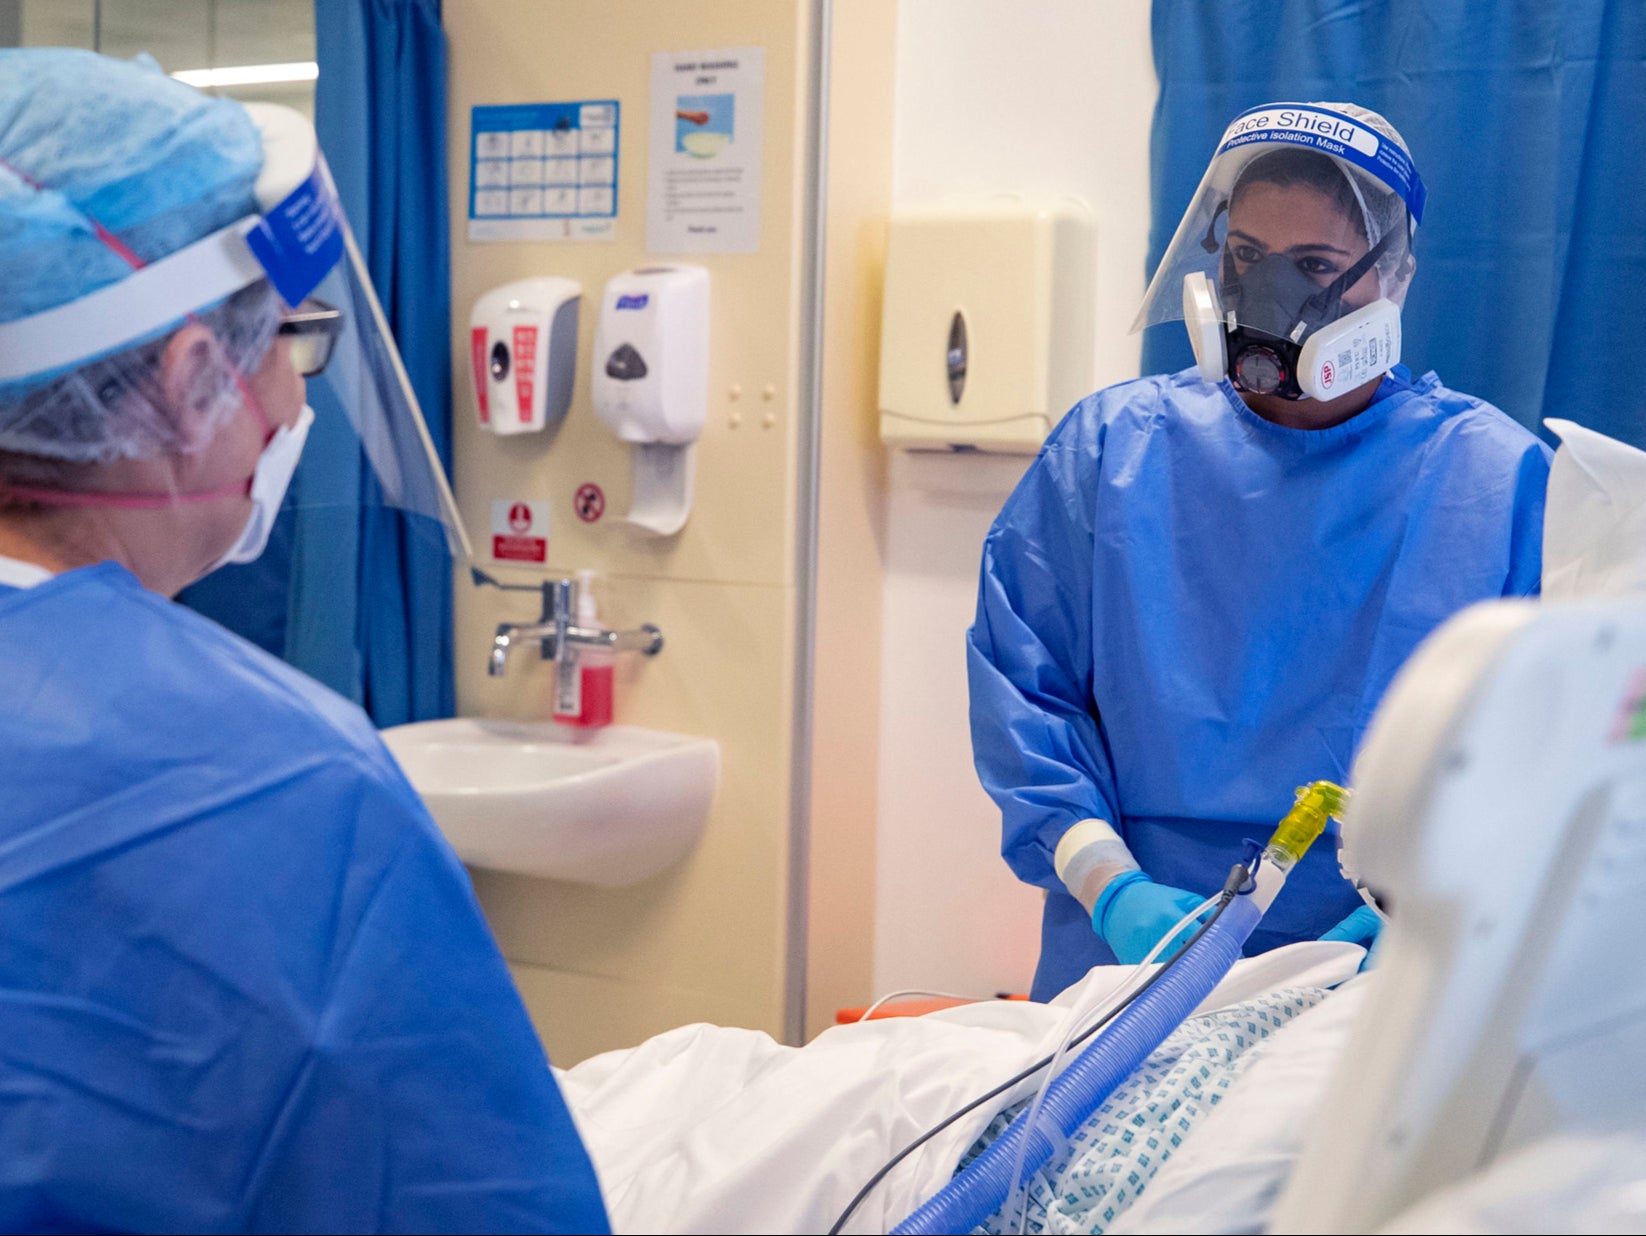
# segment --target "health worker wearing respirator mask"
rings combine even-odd
[[[213,98],[164,76],[155,65],[59,49],[0,50],[0,1004],[0,1229],[132,1231],[597,1231],[607,1223],[592,1169],[462,868],[360,709],[168,598],[218,565],[260,554],[310,430],[357,443],[366,462],[349,477],[442,538],[441,481],[309,123],[295,112]]]
[[[1081,401],[1057,428],[997,519],[985,543],[977,616],[968,640],[972,730],[978,774],[1003,811],[1003,853],[1018,877],[1047,889],[1035,998],[1048,998],[1101,962],[1136,962],[1186,912],[1220,888],[1245,836],[1259,835],[1290,806],[1293,788],[1316,779],[1344,780],[1362,733],[1393,674],[1427,633],[1473,601],[1537,591],[1548,450],[1498,409],[1401,366],[1400,308],[1417,267],[1412,248],[1425,193],[1402,139],[1380,115],[1346,104],[1273,104],[1241,115],[1226,133],[1154,277],[1134,329],[1182,318],[1199,362],[1188,371],[1116,385]],[[1338,871],[1332,846],[1315,846],[1251,940],[1248,952],[1323,935],[1368,941],[1377,922]]]

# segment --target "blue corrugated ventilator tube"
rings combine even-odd
[[[983,1153],[910,1216],[891,1230],[897,1236],[970,1232],[1003,1206],[1014,1184],[1019,1148],[1025,1136],[1031,1139],[1022,1161],[1025,1175],[1043,1166],[1059,1146],[1048,1125],[1066,1142],[1137,1067],[1196,1010],[1240,957],[1243,945],[1282,886],[1287,873],[1340,810],[1347,793],[1329,782],[1316,782],[1299,790],[1295,807],[1280,824],[1252,875],[1238,866],[1224,892],[1231,895],[1200,934],[1051,1082],[1032,1133],[1026,1127],[1030,1111],[1023,1112]]]

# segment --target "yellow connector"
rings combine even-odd
[[[1296,864],[1324,831],[1330,817],[1340,816],[1350,792],[1337,784],[1326,781],[1317,781],[1296,790],[1296,800],[1293,807],[1278,825],[1267,847],[1266,857],[1285,870]]]

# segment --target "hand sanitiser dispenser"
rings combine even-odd
[[[1096,324],[1096,227],[1091,210],[1076,198],[1032,199],[1012,195],[897,212],[890,221],[884,285],[879,387],[882,439],[887,445],[931,450],[964,447],[1011,453],[1033,453],[1070,406],[1093,390]]]
[[[470,322],[471,374],[478,423],[501,436],[540,431],[564,418],[571,399],[575,370],[581,285],[562,277],[533,277],[502,285],[481,296],[474,304]]]
[[[632,449],[633,492],[628,523],[660,536],[674,535],[684,526],[692,504],[695,443],[706,421],[709,345],[709,276],[706,268],[684,265],[647,267],[618,274],[606,284],[596,336],[592,380],[592,398],[597,415]]]

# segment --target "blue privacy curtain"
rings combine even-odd
[[[316,0],[317,132],[443,464],[449,472],[451,431],[447,187],[445,148],[445,47],[439,0]],[[406,515],[369,505],[345,527],[325,507],[300,509],[291,581],[286,658],[363,705],[380,726],[451,715],[454,708],[450,560],[432,537],[410,530]],[[344,488],[375,485],[352,437],[311,441],[297,484]]]
[[[1417,271],[1404,313],[1404,359],[1416,373],[1435,368],[1447,384],[1491,401],[1530,427],[1546,416],[1563,416],[1627,441],[1646,446],[1646,386],[1640,379],[1646,347],[1646,2],[1632,0],[1153,0],[1153,51],[1161,87],[1152,136],[1149,272],[1156,266],[1225,126],[1239,111],[1272,100],[1348,100],[1382,111],[1405,137],[1430,194],[1416,243]],[[1173,371],[1193,361],[1180,323],[1151,328],[1144,340],[1143,372]]]
[[[374,480],[341,408],[324,406],[326,391],[311,386],[317,416],[293,485],[293,496],[260,560],[247,566],[224,568],[188,590],[181,599],[364,706],[379,726],[452,715],[454,709],[450,561],[428,528],[412,531],[412,518],[375,504]],[[439,0],[317,0],[316,130],[443,464],[450,468],[449,298],[445,144],[445,54]]]

